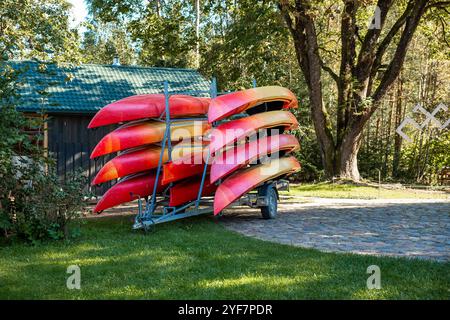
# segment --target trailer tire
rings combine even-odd
[[[258,191],[258,195],[261,196],[266,197],[267,202],[267,206],[265,206],[261,207],[261,212],[263,219],[274,219],[277,215],[277,207],[278,197],[277,192],[273,185],[274,184],[266,184],[262,186],[261,186],[259,190]]]

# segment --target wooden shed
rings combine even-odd
[[[48,148],[48,152],[57,160],[57,171],[59,176],[64,179],[68,173],[82,168],[85,175],[91,180],[104,163],[111,159],[116,154],[91,160],[90,153],[100,139],[114,128],[108,127],[93,129],[87,129],[88,124],[95,113],[101,108],[107,104],[122,98],[138,94],[163,93],[163,82],[167,80],[171,90],[183,91],[198,90],[209,90],[210,83],[195,70],[191,69],[183,69],[131,66],[87,64],[75,67],[59,66],[52,64],[44,65],[29,61],[16,61],[11,63],[12,67],[23,69],[22,82],[19,93],[21,98],[19,110],[31,115],[41,113],[48,117],[48,129],[45,133],[44,142]],[[98,195],[102,194],[111,185],[104,185],[91,189]]]

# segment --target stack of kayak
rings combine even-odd
[[[91,159],[112,153],[119,152],[117,156],[105,164],[97,174],[92,183],[94,185],[118,179],[118,183],[114,184],[103,196],[94,208],[94,212],[100,212],[106,209],[152,194],[155,185],[160,193],[165,187],[161,180],[156,182],[156,170],[161,156],[164,163],[169,159],[168,148],[166,147],[162,150],[161,143],[166,133],[166,122],[157,120],[165,116],[165,96],[161,94],[146,94],[128,97],[112,103],[102,108],[91,121],[88,127],[93,128],[107,125],[125,123],[101,139],[92,152]],[[196,120],[195,117],[206,117],[211,98],[205,98],[182,95],[173,95],[169,97],[170,116],[178,121],[172,122],[170,140],[174,142],[182,141],[173,146],[172,156],[182,157],[205,147],[200,139],[210,127],[206,120]],[[187,116],[191,119],[184,121]]]
[[[298,107],[298,102],[294,94],[286,88],[271,86],[269,87],[262,87],[240,91],[217,97],[211,101],[208,114],[208,122],[211,124],[221,120],[227,119],[237,114],[245,112],[248,116],[230,120],[220,124],[212,130],[209,152],[213,155],[210,173],[210,183],[220,182],[214,196],[214,214],[216,215],[243,195],[269,180],[298,171],[301,167],[296,159],[288,154],[301,148],[294,135],[283,134],[283,132],[299,127],[295,116],[288,109]]]
[[[276,86],[268,86],[239,91],[219,96],[213,99],[181,95],[169,95],[169,107],[170,115],[165,114],[166,96],[157,94],[137,95],[114,102],[101,109],[90,122],[89,128],[122,123],[120,127],[103,137],[92,152],[91,159],[108,154],[118,152],[117,156],[104,165],[93,180],[94,185],[118,179],[118,183],[114,184],[103,196],[95,207],[94,213],[152,194],[155,187],[158,194],[164,192],[170,207],[180,206],[196,199],[202,186],[202,196],[214,195],[214,215],[218,213],[242,196],[267,181],[298,171],[300,166],[296,159],[288,154],[299,149],[299,144],[295,136],[284,133],[299,126],[295,116],[287,110],[298,107],[298,101],[292,92],[285,88]],[[161,144],[167,131],[166,121],[162,121],[166,116],[170,116],[170,129],[171,155],[165,143]],[[156,175],[160,161],[162,165],[158,180]],[[202,179],[206,167],[207,178]]]

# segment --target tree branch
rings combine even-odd
[[[352,91],[353,77],[355,65],[356,49],[356,45],[355,41],[356,37],[356,14],[358,7],[358,2],[353,0],[345,0],[344,9],[341,16],[341,59],[339,75],[338,90],[337,116],[336,129],[336,142],[339,147],[341,142],[350,117],[350,102],[351,104],[350,94]]]
[[[435,7],[443,7],[450,6],[450,1],[437,1],[439,2],[432,3],[428,5],[427,5],[426,9],[432,8]]]
[[[303,74],[307,83],[310,100],[311,117],[312,117],[316,134],[321,148],[322,158],[327,172],[333,172],[334,143],[329,116],[323,102],[321,75],[322,66],[316,32],[313,17],[310,16],[309,11],[311,4],[304,0],[295,0],[295,8],[289,6],[288,0],[279,0],[278,5],[287,24],[291,26],[290,30],[293,37],[298,61]]]
[[[387,49],[395,36],[399,31],[406,21],[413,7],[414,0],[410,0],[404,12],[398,19],[381,42],[375,54],[375,59],[371,67],[370,76],[367,93],[369,95],[371,95],[373,81],[382,63],[383,57]]]
[[[439,17],[439,20],[441,24],[442,30],[443,36],[442,34],[444,42],[446,43],[449,48],[450,48],[450,44],[447,39],[447,34],[445,26],[446,24],[442,17]]]
[[[427,0],[415,0],[410,15],[406,18],[405,27],[403,31],[398,45],[394,54],[394,56],[389,64],[388,68],[384,74],[380,84],[372,96],[373,105],[367,114],[369,117],[377,108],[377,104],[385,94],[392,84],[397,78],[403,64],[406,54],[408,48],[415,31],[426,9]]]
[[[356,55],[355,49],[356,27],[356,20],[357,2],[353,0],[346,0],[345,3],[344,12],[342,13],[341,24],[341,43],[342,47],[341,54],[341,58],[340,77],[342,78],[349,74],[350,69],[353,69],[354,65],[354,59]]]
[[[308,84],[309,80],[309,73],[308,58],[305,52],[306,50],[301,50],[306,44],[306,40],[304,27],[301,22],[298,18],[298,16],[295,16],[295,23],[292,19],[290,13],[292,9],[295,13],[297,9],[292,7],[287,0],[282,0],[278,2],[278,6],[293,38],[297,59],[304,75],[305,79]]]
[[[380,25],[374,28],[370,28],[367,32],[364,38],[361,48],[359,52],[357,65],[355,71],[355,75],[358,81],[367,85],[366,81],[370,76],[370,72],[376,56],[375,52],[376,48],[376,45],[386,20],[386,17],[392,5],[393,0],[379,0],[377,3],[377,9],[380,13]],[[375,11],[374,16],[378,13]]]
[[[284,1],[281,1],[277,3],[277,5],[285,20],[287,26],[291,33],[295,31],[294,28],[294,24],[291,17],[289,13],[290,11],[290,7],[291,7],[288,2]]]
[[[339,77],[332,69],[332,68],[326,65],[325,64],[321,58],[320,60],[320,64],[322,69],[328,73],[336,83],[337,84],[339,85]]]

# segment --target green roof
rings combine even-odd
[[[94,113],[107,104],[129,96],[139,94],[162,93],[165,79],[169,84],[169,92],[174,93],[185,91],[208,91],[210,87],[210,82],[201,76],[198,71],[191,69],[165,68],[132,66],[119,66],[86,64],[75,67],[59,67],[54,64],[48,64],[45,73],[38,72],[38,63],[30,61],[13,61],[9,64],[14,68],[24,68],[25,72],[21,76],[20,97],[19,111],[37,112],[42,110],[49,113]],[[38,92],[47,87],[48,94],[44,100]],[[206,94],[196,94],[201,96]]]

